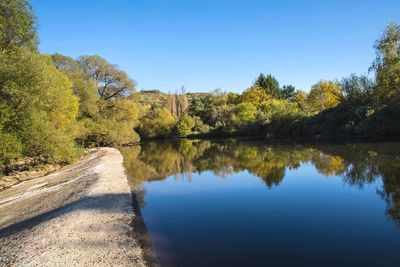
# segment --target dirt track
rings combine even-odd
[[[79,162],[61,169],[49,175],[21,183],[0,192],[0,266],[6,261],[10,261],[17,266],[144,266],[142,251],[138,243],[132,223],[134,216],[132,205],[132,198],[122,163],[123,158],[118,150],[110,148],[99,148],[91,151],[89,155]]]

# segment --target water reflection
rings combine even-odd
[[[299,168],[302,164],[312,164],[318,172],[328,177],[333,176],[340,176],[345,184],[362,189],[366,185],[376,182],[377,179],[381,179],[383,186],[376,191],[386,201],[386,213],[400,227],[400,144],[396,143],[370,144],[322,145],[267,144],[262,142],[252,142],[234,141],[214,142],[206,140],[186,140],[179,142],[150,142],[131,148],[121,148],[125,161],[125,166],[127,170],[131,185],[141,193],[140,203],[143,207],[145,190],[140,191],[142,181],[149,181],[162,180],[172,176],[190,181],[193,173],[201,173],[205,171],[212,171],[214,175],[222,178],[245,170],[258,177],[265,183],[267,189],[278,185],[284,180],[286,170]]]

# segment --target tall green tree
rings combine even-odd
[[[263,89],[270,95],[275,98],[279,98],[281,96],[279,87],[279,83],[275,77],[270,74],[269,73],[266,77],[262,72],[257,78],[254,84],[254,86],[257,86]]]
[[[118,66],[109,63],[103,58],[99,56],[95,55],[96,56],[81,56],[78,61],[87,79],[92,79],[97,85],[98,92],[99,96],[102,100],[112,100],[112,99],[125,97],[131,94],[135,89],[136,82],[128,76],[127,73],[119,69]]]
[[[296,94],[296,90],[294,86],[290,85],[284,85],[281,90],[281,94],[280,92],[282,98],[285,99],[290,99]]]
[[[136,101],[127,95],[116,95],[110,98],[102,99],[99,93],[99,86],[106,86],[101,84],[100,80],[96,81],[86,73],[90,69],[84,69],[81,63],[69,57],[57,54],[52,55],[53,64],[60,70],[67,74],[72,82],[74,94],[79,98],[79,112],[78,116],[79,124],[79,135],[77,138],[78,142],[85,146],[113,145],[129,143],[139,140],[138,136],[134,129],[138,124],[139,110]],[[98,56],[90,59],[86,59],[86,64]],[[114,85],[108,84],[108,88],[102,90],[107,90]],[[110,65],[104,60],[104,66]]]
[[[0,53],[4,53],[15,47],[24,47],[33,50],[37,50],[38,38],[36,31],[37,24],[35,16],[33,12],[33,8],[27,0],[0,0]]]
[[[41,156],[50,161],[61,162],[59,161],[70,162],[76,155],[75,140],[75,123],[78,110],[78,100],[73,94],[70,80],[52,65],[50,57],[37,54],[22,47],[11,52],[0,55],[0,135],[5,136],[8,143],[15,143],[16,150],[20,156]],[[15,157],[17,153],[10,153]],[[6,161],[12,160],[9,156]]]
[[[387,27],[382,37],[378,39],[375,45],[376,53],[376,58],[370,69],[376,71],[377,86],[375,87],[374,94],[375,100],[382,102],[388,102],[400,99],[400,26],[393,22],[387,26]]]
[[[74,94],[78,97],[79,101],[79,110],[78,117],[79,119],[88,117],[92,118],[96,116],[99,112],[97,104],[97,100],[99,99],[97,91],[97,87],[95,83],[92,79],[85,79],[82,68],[77,61],[70,57],[59,54],[53,54],[51,57],[53,63],[56,67],[58,69],[68,76],[72,82],[72,86]]]
[[[365,75],[357,75],[353,74],[348,77],[343,78],[340,84],[343,91],[347,100],[351,102],[364,102],[369,101],[375,88],[375,82]]]

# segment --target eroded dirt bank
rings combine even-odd
[[[144,266],[143,255],[132,223],[134,216],[132,205],[132,198],[122,163],[123,158],[118,150],[110,148],[101,148],[94,150],[80,162],[66,167],[46,176],[23,182],[0,192],[0,258],[12,261],[15,266]]]

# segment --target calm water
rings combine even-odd
[[[147,143],[139,147],[122,149],[131,184],[137,189],[142,213],[160,262],[165,265],[190,266],[400,266],[400,143],[329,145],[281,145],[258,142],[239,142],[184,141],[180,143]]]

